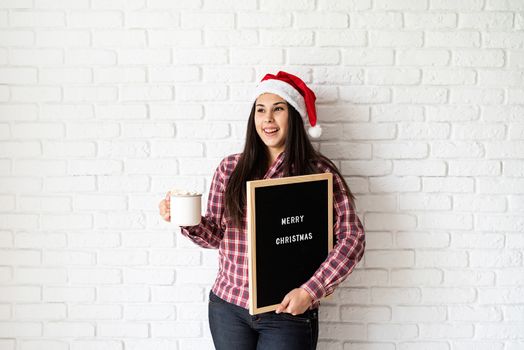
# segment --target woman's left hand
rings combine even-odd
[[[295,288],[286,295],[280,305],[277,307],[276,312],[277,314],[282,312],[289,313],[293,315],[298,315],[303,313],[310,307],[312,303],[312,299],[309,293],[305,289],[301,288]]]

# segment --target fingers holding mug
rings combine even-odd
[[[166,199],[161,200],[159,204],[159,206],[160,214],[165,221],[170,222],[170,192],[169,190],[166,196]]]

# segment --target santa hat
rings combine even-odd
[[[317,118],[315,106],[316,97],[313,91],[298,77],[287,72],[279,71],[277,75],[267,74],[263,77],[260,83],[256,86],[253,100],[256,100],[262,93],[273,93],[280,96],[296,109],[304,120],[308,118],[310,126],[307,133],[313,138],[320,138],[322,130],[317,122]]]

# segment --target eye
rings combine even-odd
[[[257,112],[262,113],[264,112],[264,109],[258,109]]]

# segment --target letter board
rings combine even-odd
[[[311,277],[326,258],[333,245],[333,212],[332,173],[317,174],[251,181],[247,181],[248,241],[250,297],[250,314],[256,314],[275,310],[287,293],[299,287]]]

